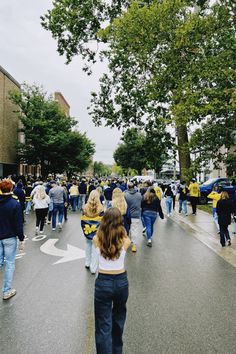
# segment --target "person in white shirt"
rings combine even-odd
[[[38,186],[35,195],[34,193],[33,201],[34,207],[36,214],[36,235],[37,235],[39,231],[41,235],[43,232],[44,225],[46,216],[47,216],[49,203],[50,203],[50,197],[46,194],[44,186],[40,185],[42,186]]]
[[[123,218],[119,209],[115,207],[108,208],[103,217],[99,228],[96,235],[93,239],[93,243],[98,253],[99,259],[98,276],[95,282],[95,337],[97,354],[114,353],[122,353],[123,341],[122,337],[126,318],[126,305],[128,298],[128,280],[125,268],[125,258],[127,250],[130,246],[131,242],[127,235],[126,231],[123,225]]]

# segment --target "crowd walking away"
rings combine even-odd
[[[200,193],[199,185],[194,178],[189,183],[183,181],[158,184],[149,180],[140,183],[136,180],[127,179],[74,177],[70,180],[60,178],[54,175],[45,180],[19,177],[18,179],[9,178],[0,180],[0,266],[3,271],[3,300],[10,300],[16,293],[16,289],[12,287],[17,247],[24,250],[24,224],[35,219],[35,235],[41,234],[46,237],[51,230],[51,237],[63,237],[69,228],[71,219],[76,220],[81,227],[83,238],[85,242],[85,260],[84,267],[89,277],[95,276],[94,304],[95,318],[95,333],[96,349],[98,354],[121,354],[123,349],[123,334],[126,318],[128,294],[128,279],[125,264],[125,260],[128,250],[135,255],[141,247],[145,248],[148,255],[153,252],[152,247],[158,247],[158,238],[165,225],[176,220],[190,220],[193,224],[201,214],[198,208]],[[217,187],[208,195],[208,199],[213,201],[212,206],[213,223],[219,242],[219,247],[231,246],[231,241],[229,226],[234,219],[234,229],[233,233],[236,237],[236,195],[229,196],[227,192]],[[67,220],[69,224],[64,227]]]

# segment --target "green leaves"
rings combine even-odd
[[[23,85],[21,92],[12,92],[10,96],[11,100],[19,107],[18,113],[22,126],[20,130],[24,135],[24,142],[18,143],[17,147],[19,160],[33,165],[41,164],[42,173],[44,177],[50,172],[62,172],[66,171],[81,172],[87,168],[90,163],[95,150],[94,145],[84,134],[71,130],[75,127],[76,123],[74,118],[66,116],[55,101],[46,97],[46,95],[40,87],[34,86]]]
[[[122,138],[123,143],[121,143],[115,151],[113,156],[117,164],[125,170],[133,169],[137,170],[140,175],[143,168],[149,169],[153,169],[157,172],[160,172],[163,164],[168,160],[170,152],[173,147],[173,142],[169,133],[165,131],[165,126],[160,124],[158,125],[150,121],[147,126],[145,131],[141,131],[136,128],[127,129]]]
[[[52,8],[42,19],[42,25],[51,32],[58,44],[58,50],[61,55],[66,54],[67,62],[71,61],[74,55],[78,54],[92,63],[96,60],[96,52],[89,43],[107,42],[106,49],[100,55],[108,61],[109,74],[104,74],[100,80],[100,92],[92,94],[90,113],[95,124],[121,128],[140,127],[144,129],[150,122],[159,123],[164,121],[166,125],[175,125],[178,134],[184,132],[178,136],[179,147],[180,168],[190,169],[189,149],[196,150],[203,137],[193,146],[194,137],[189,147],[187,130],[192,133],[197,124],[205,137],[206,121],[210,122],[210,130],[217,130],[217,126],[227,127],[231,121],[235,122],[236,52],[236,6],[234,1],[226,0],[211,1],[203,0],[174,0],[132,1],[121,0],[109,1],[55,0]],[[226,129],[222,129],[215,146],[227,140]],[[210,145],[206,143],[205,150],[209,152],[204,155],[206,164],[210,157]],[[84,69],[90,74],[92,70],[88,66]],[[216,154],[219,162],[222,154]]]

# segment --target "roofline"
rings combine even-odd
[[[63,100],[69,109],[70,109],[70,106],[61,92],[57,91],[55,91],[54,93],[54,97],[55,99],[55,95],[58,94]]]
[[[21,87],[20,83],[13,78],[0,64],[0,72],[1,72],[6,76],[19,88],[21,88]]]

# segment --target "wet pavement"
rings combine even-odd
[[[157,221],[152,248],[147,247],[143,235],[139,237],[137,254],[128,253],[126,262],[130,287],[127,318],[124,337],[124,354],[131,354],[216,354],[236,354],[236,268],[218,253],[222,252],[217,235],[210,231],[212,225],[209,216],[200,213],[196,216],[183,217],[175,213],[172,218]],[[0,353],[9,354],[95,354],[94,337],[93,296],[95,277],[84,268],[83,249],[85,249],[85,241],[81,233],[79,214],[70,212],[68,222],[64,224],[61,232],[52,232],[49,225],[45,226],[45,239],[34,238],[34,215],[29,216],[25,229],[28,238],[26,248],[21,258],[17,258],[14,285],[17,290],[17,295],[7,302],[0,301]],[[216,239],[215,250],[206,243],[213,235]],[[201,217],[207,219],[204,227]]]

